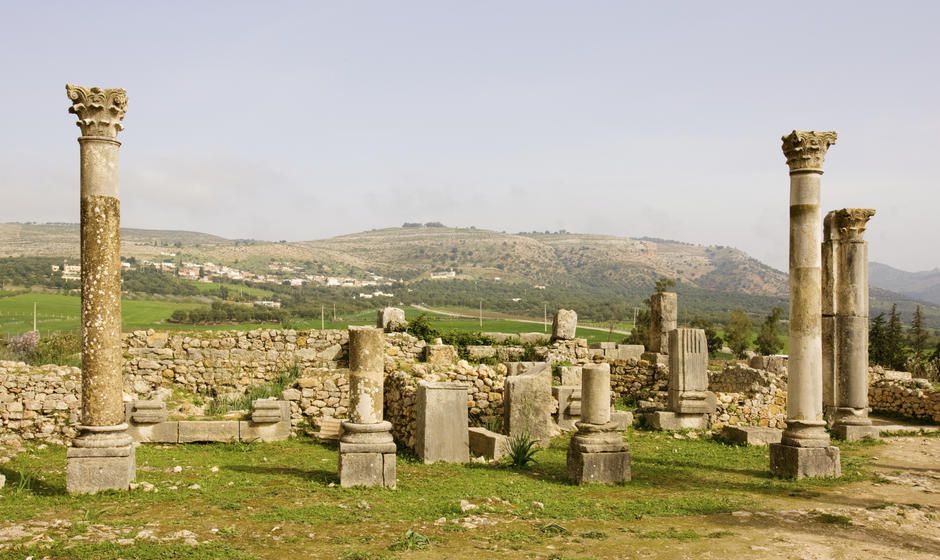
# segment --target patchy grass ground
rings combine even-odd
[[[336,448],[304,439],[266,444],[143,446],[138,449],[138,482],[153,489],[75,497],[64,494],[65,449],[57,446],[31,447],[0,468],[7,477],[7,487],[0,492],[0,558],[244,559],[285,557],[362,559],[479,557],[480,549],[493,553],[481,557],[595,558],[603,555],[565,556],[563,550],[590,550],[612,536],[646,542],[717,541],[735,534],[724,529],[709,529],[683,521],[704,516],[767,509],[778,499],[808,498],[855,483],[874,481],[866,451],[872,444],[843,444],[843,479],[788,482],[769,478],[767,449],[735,447],[704,439],[678,439],[662,434],[638,431],[630,433],[634,480],[626,485],[577,487],[565,480],[566,437],[556,440],[551,448],[538,453],[536,466],[519,472],[497,465],[424,465],[400,456],[398,490],[338,488]],[[478,507],[461,512],[461,499]]]

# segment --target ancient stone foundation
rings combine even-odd
[[[608,364],[585,365],[582,374],[582,398],[581,421],[577,422],[578,432],[572,437],[567,454],[567,469],[569,478],[578,484],[595,483],[617,483],[629,481],[631,477],[629,449],[616,422],[611,422],[610,389],[610,368]]]

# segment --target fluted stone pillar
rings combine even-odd
[[[708,391],[708,352],[706,335],[704,329],[678,328],[668,332],[669,383],[668,387],[669,401],[669,409],[664,411],[656,411],[646,416],[647,423],[654,429],[669,431],[692,429],[703,430],[708,428],[708,415],[715,412],[717,403],[714,393]]]
[[[828,252],[831,256],[831,272],[823,274],[832,280],[823,284],[823,302],[831,302],[833,310],[830,326],[824,329],[825,368],[824,373],[825,400],[832,399],[824,404],[829,408],[827,416],[832,420],[832,434],[841,439],[854,440],[870,437],[878,437],[879,431],[872,426],[868,413],[868,349],[869,303],[867,242],[862,238],[868,221],[876,212],[872,209],[853,208],[834,211],[827,215],[823,247],[824,262]],[[824,322],[827,319],[824,308]]]
[[[677,327],[677,294],[673,292],[658,292],[651,295],[651,321],[649,335],[649,346],[646,351],[658,353],[668,353],[668,333]]]
[[[128,433],[124,415],[121,334],[120,203],[119,197],[118,152],[121,144],[116,137],[127,108],[126,90],[66,85],[67,94],[72,103],[69,112],[77,115],[80,130],[81,182],[80,209],[82,405],[79,432],[67,452],[67,490],[72,493],[92,493],[100,490],[127,489],[135,474],[135,457],[132,439]]]
[[[783,138],[783,149],[790,171],[790,236],[789,271],[790,303],[787,422],[781,443],[771,445],[770,469],[774,475],[796,478],[840,475],[839,449],[831,446],[823,417],[822,358],[822,307],[820,235],[820,183],[824,158],[828,149],[836,140],[836,132],[794,131]]]
[[[579,484],[592,483],[618,483],[631,480],[629,449],[616,422],[611,421],[611,413],[610,364],[604,363],[583,366],[581,388],[582,398],[581,421],[575,423],[579,431],[570,440],[567,458],[567,467],[569,479]]]
[[[339,473],[341,486],[382,486],[394,488],[396,484],[396,447],[391,434],[391,423],[383,420],[385,351],[383,329],[370,327],[349,327],[349,342],[348,347],[350,378],[350,395],[349,420],[342,423],[343,433],[340,440],[339,459]]]

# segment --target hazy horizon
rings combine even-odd
[[[70,2],[8,3],[0,8],[7,30],[0,40],[2,98],[8,108],[6,132],[0,140],[0,222],[75,222],[78,218],[78,133],[63,84],[127,88],[130,105],[121,135],[122,219],[124,227],[199,231],[227,237],[301,241],[426,221],[507,232],[562,229],[578,233],[656,238],[735,247],[778,269],[787,270],[788,177],[779,137],[793,129],[838,130],[839,140],[826,157],[822,212],[841,207],[876,207],[867,235],[871,260],[909,271],[940,269],[940,254],[931,244],[940,237],[938,172],[933,154],[940,128],[940,75],[930,70],[940,49],[940,3],[833,2],[817,5],[758,5],[753,3],[461,2],[412,1],[399,3],[219,2],[139,4],[100,2],[93,14],[77,18]]]

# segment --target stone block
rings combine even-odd
[[[418,384],[417,393],[416,416],[416,453],[426,464],[435,462],[464,463],[469,461],[468,410],[467,386],[457,383],[434,382]]]
[[[493,346],[479,345],[469,345],[467,348],[467,352],[470,359],[479,361],[480,360],[496,358],[497,356],[497,348]]]
[[[575,422],[580,421],[581,411],[581,389],[580,384],[576,386],[570,385],[565,385],[552,387],[552,393],[558,404],[556,421],[560,429],[567,431],[571,431],[576,429]]]
[[[539,345],[543,345],[549,342],[549,336],[544,333],[532,332],[527,333],[519,333],[520,344]]]
[[[283,422],[284,420],[290,421],[290,403],[287,401],[282,401],[267,399],[259,399],[252,402],[252,422],[258,424]]]
[[[582,374],[582,366],[559,366],[559,370],[561,379],[561,386],[573,386],[580,387]]]
[[[165,402],[152,400],[150,401],[133,401],[125,403],[125,411],[126,421],[130,424],[155,424],[164,422],[168,419],[168,414]]]
[[[499,460],[508,453],[508,437],[502,434],[496,433],[481,427],[472,427],[468,429],[470,453],[474,456],[479,456],[491,460]]]
[[[319,430],[317,433],[317,438],[324,441],[338,441],[343,433],[342,420],[340,419],[329,417],[324,417],[319,420]]]
[[[583,453],[575,451],[570,453],[568,459],[568,478],[578,484],[600,483],[611,484],[626,482],[631,480],[630,455],[628,451],[608,453]]]
[[[657,430],[668,431],[693,430],[705,430],[708,426],[708,417],[704,414],[684,414],[667,411],[656,411],[645,415],[646,421],[650,428]]]
[[[384,330],[384,332],[396,332],[404,329],[407,325],[404,310],[392,307],[387,307],[382,309],[378,310],[377,316],[376,327]]]
[[[344,452],[342,443],[339,458],[339,468],[340,486],[345,487],[367,487],[380,486],[388,488],[395,488],[397,478],[396,457],[395,453],[371,452],[362,453],[352,452]]]
[[[634,419],[633,413],[628,411],[614,411],[611,412],[610,421],[616,425],[618,431],[624,431],[633,425]]]
[[[552,333],[551,340],[572,340],[576,338],[577,320],[577,314],[574,310],[559,309],[553,318]]]
[[[179,422],[175,421],[168,421],[155,424],[140,424],[130,423],[128,427],[127,432],[135,442],[142,443],[178,443],[179,439]]]
[[[239,421],[179,421],[179,443],[210,442],[231,442],[238,441],[239,435]]]
[[[870,425],[858,425],[836,424],[831,429],[832,436],[838,439],[851,442],[854,441],[859,441],[863,439],[880,439],[881,428]]]
[[[83,448],[69,447],[67,451],[67,470],[66,489],[71,494],[92,494],[99,491],[112,490],[129,490],[130,483],[134,480],[136,471],[135,452],[133,446],[113,448]]]
[[[597,342],[592,344],[588,347],[594,349],[617,349],[617,342]]]
[[[726,441],[740,445],[753,446],[763,446],[780,443],[783,431],[781,429],[755,426],[725,426],[721,432],[721,438]]]
[[[274,423],[257,423],[253,421],[238,421],[238,440],[244,442],[251,442],[260,441],[264,442],[279,441],[283,441],[289,439],[291,432],[291,424],[289,419],[287,420]]]
[[[770,469],[773,476],[796,479],[826,477],[841,477],[840,453],[839,449],[833,446],[823,447],[797,447],[781,444],[770,444]]]
[[[655,365],[668,365],[668,355],[663,353],[653,352],[645,352],[641,355],[641,359],[649,362]]]
[[[633,345],[617,344],[617,359],[624,360],[640,360],[645,351],[645,345]]]
[[[552,418],[558,405],[552,395],[551,384],[551,371],[547,364],[541,363],[521,374],[506,377],[504,383],[504,426],[510,437],[525,433],[545,444],[559,432]]]
[[[432,344],[425,347],[425,353],[424,357],[426,362],[431,365],[444,366],[454,365],[458,360],[458,354],[455,346],[440,344]]]

